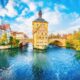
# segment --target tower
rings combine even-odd
[[[40,10],[38,14],[38,18],[32,22],[33,30],[33,47],[37,49],[46,49],[46,48],[48,45],[48,22],[43,19],[42,16],[42,11]]]

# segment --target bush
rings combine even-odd
[[[77,54],[74,56],[78,59],[80,59],[80,51],[77,51]]]

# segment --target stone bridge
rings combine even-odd
[[[57,45],[58,46],[65,47],[66,45],[66,39],[60,38],[52,38],[54,39],[49,39],[49,44]]]
[[[57,45],[58,46],[65,47],[66,45],[66,39],[60,38],[50,38],[52,39],[48,39],[49,44],[48,42],[48,44]],[[21,42],[32,43],[33,45],[33,39],[26,39]]]

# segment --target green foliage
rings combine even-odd
[[[68,42],[66,42],[66,48],[70,48],[71,46],[72,45]]]
[[[7,34],[5,33],[4,33],[1,38],[0,41],[0,45],[6,45],[8,42],[7,38]]]
[[[11,35],[9,39],[9,43],[11,46],[12,49],[13,41],[13,37]]]
[[[66,48],[74,48],[74,45],[68,42],[66,42]]]
[[[77,32],[73,34],[68,37],[66,41],[66,47],[68,48],[72,48],[78,50],[80,50],[80,32]]]
[[[80,51],[77,51],[77,54],[75,55],[76,59],[80,60]]]
[[[19,40],[16,39],[11,36],[9,42],[9,43],[11,46],[11,48],[18,47],[19,45]]]

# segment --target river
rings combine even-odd
[[[0,80],[80,80],[80,60],[77,60],[75,56],[76,52],[75,50],[62,48],[54,46],[49,46],[47,50],[43,51],[33,50],[32,46],[30,45],[27,47],[22,48],[24,49],[12,49],[4,50],[0,50]]]

